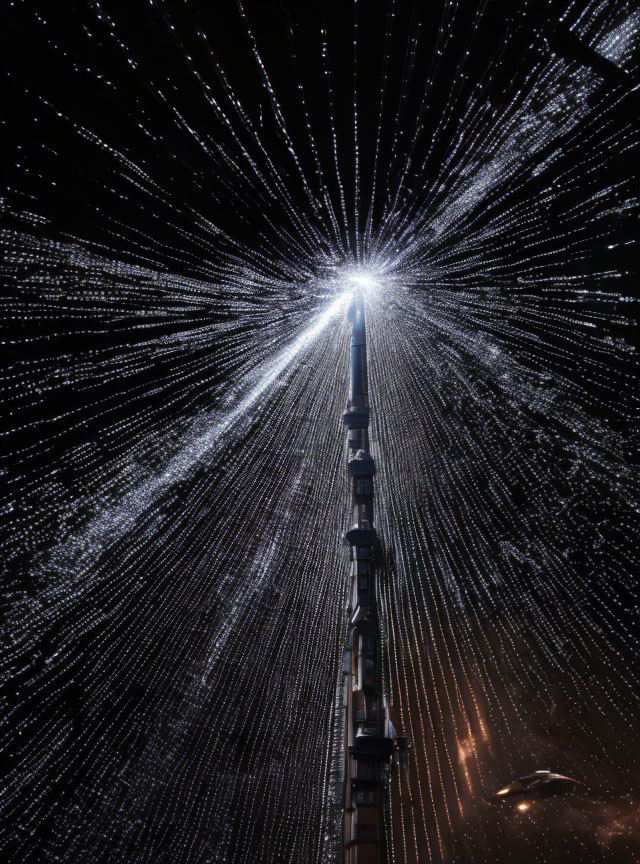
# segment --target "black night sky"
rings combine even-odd
[[[640,136],[640,8],[627,0],[277,0],[84,0],[16,2],[5,6],[2,352],[3,769],[2,860],[16,864],[335,864],[342,862],[340,752],[337,696],[347,622],[349,496],[342,414],[347,393],[350,279],[365,279],[377,528],[381,539],[378,598],[383,645],[382,672],[394,725],[411,746],[389,768],[384,812],[386,864],[640,862],[637,305]],[[580,781],[559,795],[495,798],[498,788],[543,768]]]

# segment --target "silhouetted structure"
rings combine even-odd
[[[350,310],[352,326],[349,399],[343,420],[348,432],[349,454],[348,469],[351,480],[351,505],[353,524],[344,537],[350,547],[351,569],[351,589],[349,631],[344,663],[344,864],[379,864],[384,858],[383,790],[388,764],[392,757],[395,733],[389,718],[387,702],[382,690],[380,670],[380,639],[376,601],[375,556],[377,537],[373,522],[373,502],[375,463],[369,452],[368,428],[369,412],[364,304],[361,292],[356,292]]]

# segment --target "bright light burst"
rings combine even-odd
[[[344,276],[346,284],[361,290],[366,295],[380,286],[380,281],[376,274],[370,271],[356,270],[348,270]]]
[[[161,2],[140,6],[90,0],[79,12],[43,2],[12,7],[17,44],[11,91],[17,105],[2,241],[6,272],[3,397],[7,411],[3,498],[7,644],[4,667],[8,720],[4,861],[163,864],[328,864],[340,857],[339,719],[335,701],[344,633],[348,569],[340,539],[348,517],[342,430],[349,336],[344,314],[353,290],[366,295],[379,534],[384,538],[380,607],[385,638],[384,672],[394,723],[414,746],[393,766],[387,815],[390,861],[474,864],[482,860],[602,861],[635,861],[640,841],[629,817],[640,798],[640,775],[629,754],[638,752],[638,599],[637,354],[633,336],[640,196],[629,167],[639,162],[638,10],[626,2],[519,3],[502,19],[495,3],[388,4],[380,15],[361,2],[314,17],[289,4]],[[536,808],[536,832],[491,799],[500,778],[525,775],[541,763],[578,779],[607,798],[606,811],[585,795]]]

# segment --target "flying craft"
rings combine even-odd
[[[566,776],[546,770],[538,770],[532,774],[526,775],[513,781],[496,792],[494,797],[509,797],[519,795],[526,795],[530,797],[542,798],[564,793],[581,783],[578,781]]]

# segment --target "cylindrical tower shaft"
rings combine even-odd
[[[384,859],[384,837],[383,796],[388,764],[392,758],[394,734],[380,680],[380,636],[377,611],[375,562],[379,544],[374,525],[374,487],[375,463],[369,451],[369,405],[365,315],[363,294],[356,292],[350,308],[351,333],[349,398],[343,420],[348,432],[349,454],[348,469],[351,480],[351,500],[352,526],[344,537],[350,548],[351,570],[351,588],[349,612],[349,629],[344,665],[345,683],[343,697],[344,713],[344,864],[380,864]]]

